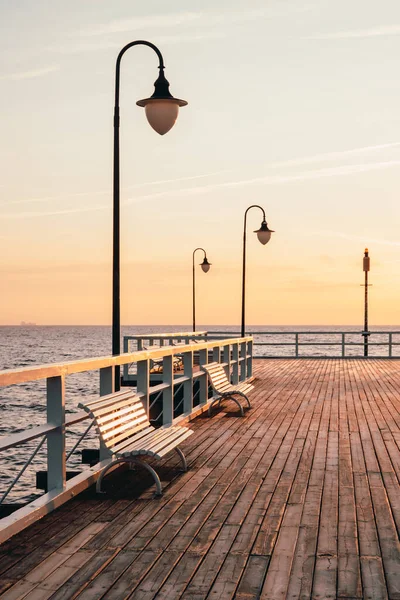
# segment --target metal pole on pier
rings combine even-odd
[[[196,299],[195,290],[195,255],[196,251],[200,250],[204,252],[204,257],[203,261],[200,265],[203,271],[203,272],[207,273],[211,267],[211,263],[209,263],[207,258],[206,251],[200,247],[193,250],[192,271],[193,275],[192,279],[193,291],[192,314],[192,320],[193,332],[197,331],[196,330],[196,316],[195,297]]]
[[[264,245],[268,243],[271,237],[271,235],[274,231],[269,229],[266,220],[265,210],[259,205],[252,205],[246,209],[244,216],[243,243],[242,270],[242,296],[241,319],[241,337],[245,337],[245,296],[246,266],[246,232],[247,214],[250,209],[257,208],[261,210],[263,214],[263,220],[259,230],[254,231],[257,235],[259,242]]]
[[[364,329],[362,333],[364,340],[364,357],[368,357],[368,338],[370,334],[369,330],[368,319],[368,286],[369,288],[368,279],[368,274],[370,270],[370,259],[368,249],[366,248],[364,253],[363,264],[363,269],[365,277],[364,286]]]
[[[113,176],[113,262],[112,305],[112,355],[120,355],[120,168],[119,135],[120,122],[119,109],[120,75],[121,58],[127,50],[133,46],[142,45],[149,47],[155,52],[159,60],[159,76],[154,85],[155,90],[151,97],[136,102],[137,106],[144,107],[148,122],[155,131],[161,135],[165,134],[173,127],[178,115],[179,107],[185,106],[188,102],[173,97],[169,91],[169,84],[164,75],[164,63],[162,55],[158,48],[150,42],[139,40],[130,43],[123,47],[118,55],[116,63],[115,84],[114,129]],[[120,390],[120,366],[115,366],[115,391]]]

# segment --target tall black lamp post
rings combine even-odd
[[[209,263],[207,257],[206,252],[203,248],[199,247],[193,251],[193,332],[197,331],[196,330],[196,319],[195,300],[196,296],[195,295],[195,255],[196,251],[200,250],[204,252],[204,257],[203,261],[200,265],[203,271],[203,272],[207,273],[211,267],[211,263]]]
[[[243,242],[243,256],[242,279],[242,302],[241,325],[241,337],[245,337],[245,287],[246,265],[246,230],[247,214],[251,208],[257,208],[261,210],[263,214],[263,219],[260,228],[253,233],[257,233],[258,240],[264,245],[268,243],[274,230],[269,229],[266,221],[266,217],[264,209],[258,205],[252,205],[245,210],[244,219]]]
[[[364,253],[363,262],[363,269],[365,277],[364,286],[364,329],[362,333],[364,340],[364,357],[368,357],[368,337],[370,336],[368,320],[368,289],[369,285],[368,280],[368,274],[370,270],[370,259],[368,249],[366,248]]]
[[[169,91],[169,84],[164,75],[164,63],[162,55],[158,48],[150,42],[139,40],[130,43],[123,47],[117,58],[116,64],[115,87],[114,130],[113,188],[113,286],[112,309],[112,355],[120,355],[120,172],[119,149],[119,128],[120,124],[119,113],[120,67],[122,57],[129,48],[139,45],[149,46],[157,55],[159,60],[159,75],[154,85],[155,89],[153,95],[146,99],[138,101],[137,105],[145,108],[145,112],[149,123],[154,130],[161,135],[167,133],[173,126],[177,118],[180,107],[185,106],[188,102],[173,97]],[[118,365],[115,369],[115,389],[120,390],[120,369]]]

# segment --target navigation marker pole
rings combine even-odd
[[[370,334],[368,327],[368,286],[369,288],[368,279],[368,274],[370,270],[370,259],[369,255],[368,248],[366,248],[364,253],[363,264],[363,270],[365,275],[364,290],[364,329],[362,335],[364,338],[364,357],[368,357],[368,338]]]

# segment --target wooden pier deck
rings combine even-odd
[[[233,416],[234,404],[227,402],[224,410],[209,419],[202,415],[190,424],[195,433],[184,445],[190,467],[188,473],[176,475],[177,456],[164,461],[159,471],[166,489],[162,499],[152,499],[149,479],[141,472],[128,471],[108,478],[109,494],[97,498],[92,491],[81,495],[0,546],[0,598],[10,600],[83,599],[230,599],[246,600],[255,599],[400,599],[400,560],[399,541],[400,513],[400,361],[378,360],[289,360],[255,360],[256,387],[250,396],[253,406],[243,419]]]

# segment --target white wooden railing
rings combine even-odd
[[[400,331],[371,331],[367,332],[357,331],[276,331],[261,330],[249,332],[254,338],[253,346],[254,350],[254,358],[308,358],[312,357],[337,358],[364,358],[364,349],[367,345],[368,356],[372,358],[400,358],[400,351],[395,351],[400,345]],[[219,331],[208,331],[208,339],[213,340],[227,336],[227,332]],[[236,336],[239,332],[230,332],[229,335]]]
[[[102,467],[108,462],[100,452],[100,461],[94,466],[86,469],[71,479],[66,480],[66,465],[68,456],[66,452],[66,430],[90,417],[84,411],[66,414],[65,405],[65,383],[68,376],[89,371],[99,371],[99,394],[104,395],[114,392],[114,366],[135,365],[137,391],[149,413],[155,395],[162,406],[162,423],[167,424],[187,421],[204,411],[208,405],[210,394],[206,374],[198,367],[208,363],[209,357],[222,364],[234,384],[245,380],[252,375],[253,338],[249,337],[204,341],[177,347],[164,346],[147,351],[143,350],[118,356],[109,356],[56,364],[43,365],[0,372],[0,387],[46,379],[47,422],[0,438],[0,452],[10,452],[15,447],[33,440],[39,440],[38,445],[27,459],[21,470],[7,489],[1,491],[3,501],[23,472],[33,461],[43,443],[47,440],[47,492],[26,506],[14,512],[0,521],[0,543],[91,485],[95,482]],[[154,386],[150,385],[151,361],[162,359],[162,380]],[[174,357],[179,354],[184,369],[179,373],[174,372]],[[182,391],[181,406],[177,411],[175,392],[181,386]],[[87,431],[89,426],[69,453],[73,452]],[[194,365],[194,355],[198,356],[199,366]]]

